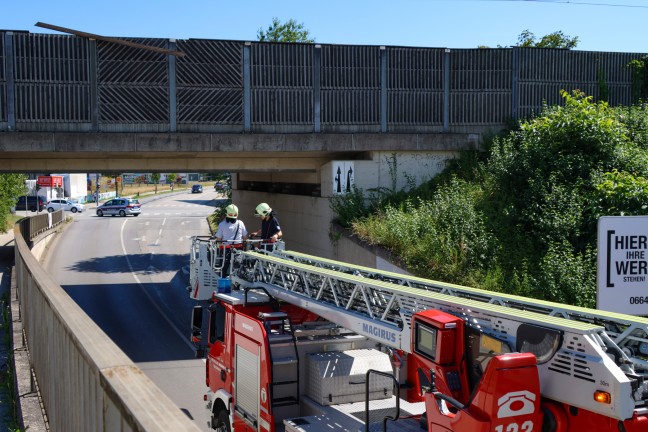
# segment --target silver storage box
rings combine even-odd
[[[371,369],[386,373],[393,374],[391,363],[388,355],[374,349],[360,349],[356,350],[317,353],[308,355],[307,366],[308,381],[306,394],[311,398],[322,405],[330,405],[365,401],[366,372]],[[393,391],[393,381],[388,377],[372,374],[370,378],[369,400],[391,398]]]

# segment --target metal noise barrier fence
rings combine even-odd
[[[29,223],[27,218],[15,226],[15,270],[18,300],[20,304],[21,316],[33,368],[37,379],[51,431],[200,431],[175,405],[103,332],[44,270],[25,242],[23,234],[28,235]]]

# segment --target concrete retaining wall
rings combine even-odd
[[[24,241],[17,225],[15,232],[15,268],[17,295],[20,306],[20,317],[25,333],[32,366],[34,370],[51,431],[200,431],[175,405],[103,332],[43,269]],[[43,250],[41,245],[36,248],[37,255]]]
[[[333,251],[333,259],[339,261],[390,272],[410,275],[407,271],[393,262],[394,258],[386,251],[379,247],[369,245],[360,241],[338,225],[333,224],[330,229]]]
[[[260,202],[267,202],[276,212],[284,234],[283,238],[289,249],[328,258],[332,257],[331,243],[328,233],[332,212],[329,207],[329,200],[325,198],[283,194],[232,190],[232,200],[239,208],[239,219],[245,223],[248,231],[255,231],[261,228],[261,220],[254,216],[254,209]]]

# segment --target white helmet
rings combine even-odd
[[[260,203],[256,208],[256,215],[261,217],[265,217],[269,215],[270,214],[272,210],[268,204],[266,203]]]
[[[226,217],[231,218],[237,218],[238,216],[238,207],[232,203],[225,208],[226,213]]]

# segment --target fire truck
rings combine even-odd
[[[400,431],[513,432],[648,431],[648,319],[492,292],[362,267],[286,250],[280,242],[271,250],[240,245],[228,252],[227,246],[206,237],[192,238],[189,295],[200,303],[193,308],[191,337],[199,357],[206,357],[206,405],[209,427],[222,431]],[[224,273],[226,253],[232,253]]]

